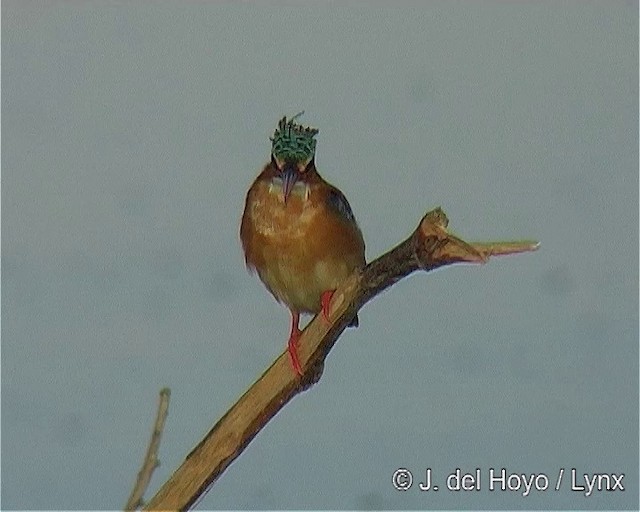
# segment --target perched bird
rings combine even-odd
[[[327,320],[331,297],[338,285],[356,269],[365,266],[365,246],[363,237],[350,206],[342,192],[322,179],[315,166],[315,154],[317,129],[299,125],[295,122],[301,113],[288,120],[285,116],[280,120],[272,138],[271,161],[266,164],[249,189],[241,222],[240,236],[248,269],[257,271],[259,278],[275,298],[289,308],[291,315],[291,326],[288,344],[288,351],[293,368],[300,376],[302,372],[296,348],[300,337],[299,318],[301,313],[315,314],[321,311]],[[357,315],[350,325],[358,326]]]

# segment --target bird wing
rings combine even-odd
[[[337,189],[331,188],[327,196],[327,203],[329,207],[350,223],[357,224],[352,210],[344,194]]]

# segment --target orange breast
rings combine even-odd
[[[249,192],[241,227],[241,236],[247,264],[251,268],[255,268],[260,278],[273,295],[291,309],[301,312],[316,313],[320,310],[320,296],[325,291],[334,289],[356,268],[364,265],[364,241],[358,227],[343,218],[325,203],[321,184],[298,183],[285,204],[282,198],[282,191],[268,180],[257,179]]]

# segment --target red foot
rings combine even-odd
[[[288,342],[288,350],[291,363],[294,370],[298,375],[302,375],[302,371],[301,367],[297,353],[297,347],[301,333],[300,329],[295,332],[292,332],[291,336]]]
[[[321,293],[321,310],[323,318],[328,322],[330,321],[329,318],[330,305],[331,299],[335,291],[336,290],[329,290]]]
[[[294,370],[300,377],[303,374],[297,352],[297,348],[302,331],[298,327],[299,317],[299,313],[292,312],[291,327],[290,336],[288,342],[288,351],[291,363]]]

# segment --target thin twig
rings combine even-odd
[[[126,503],[125,510],[129,511],[136,510],[143,505],[143,496],[150,482],[154,470],[159,466],[158,451],[163,430],[168,411],[170,392],[170,388],[163,388],[159,394],[159,400],[157,413],[152,433],[142,466],[138,473],[135,485]]]
[[[145,510],[184,510],[189,508],[242,452],[253,438],[292,397],[308,388],[320,379],[326,357],[340,335],[360,308],[383,290],[416,270],[430,271],[441,266],[459,263],[484,263],[492,256],[537,250],[538,242],[512,242],[468,243],[448,233],[446,229],[448,222],[443,210],[438,208],[426,214],[412,235],[396,247],[349,277],[334,293],[330,305],[329,322],[318,314],[306,327],[300,340],[298,354],[304,373],[300,379],[292,369],[285,351],[212,428],[146,506]]]

